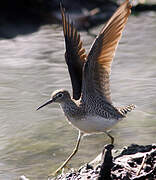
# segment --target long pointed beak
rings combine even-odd
[[[49,104],[51,104],[53,101],[53,99],[51,99],[45,103],[37,108],[36,110],[38,110]]]

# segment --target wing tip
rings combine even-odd
[[[126,1],[122,3],[126,5],[126,9],[127,8],[130,10],[132,8],[132,4],[133,0],[132,1],[131,3],[131,0],[124,0]]]
[[[63,1],[61,0],[60,1],[59,5],[60,3],[60,9],[63,10]]]
[[[60,6],[60,10],[62,15],[64,13],[63,6],[63,4],[61,0],[59,4]]]
[[[61,0],[60,1],[60,9],[62,18],[62,22],[64,37],[66,35],[67,31],[66,25],[67,26],[68,25],[68,21],[66,16],[65,9],[63,5],[63,1]]]

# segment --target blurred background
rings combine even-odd
[[[64,58],[64,41],[61,24],[61,18],[59,8],[59,1],[55,0],[16,0],[12,1],[6,0],[0,7],[0,103],[0,179],[7,180],[14,180],[23,174],[32,180],[40,180],[47,179],[48,174],[54,171],[67,157],[71,152],[75,144],[78,132],[72,126],[68,124],[58,104],[52,104],[41,110],[36,112],[36,108],[50,98],[51,92],[59,88],[65,88],[71,92],[71,85],[67,68]],[[129,114],[127,119],[124,120],[112,129],[111,133],[115,138],[115,149],[135,143],[144,145],[148,144],[155,143],[156,125],[156,7],[155,0],[135,1],[132,13],[129,19],[118,47],[112,68],[111,86],[112,92],[112,97],[115,104],[120,105],[136,104],[136,110]],[[80,31],[84,47],[88,50],[94,40],[94,36],[97,35],[105,22],[112,14],[122,1],[96,0],[86,0],[85,2],[81,0],[75,2],[71,0],[64,0],[63,3],[66,10],[75,21],[75,25]],[[101,151],[104,145],[110,141],[108,137],[103,134],[98,135],[93,135],[84,137],[79,151],[70,163],[71,167],[75,168],[94,159]]]

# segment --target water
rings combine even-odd
[[[64,41],[61,27],[51,26],[42,26],[38,31],[27,35],[21,35],[9,40],[4,39],[0,41],[0,95],[0,126],[0,179],[7,180],[16,180],[20,175],[24,175],[33,180],[40,180],[47,179],[47,175],[55,170],[67,157],[71,152],[77,137],[77,131],[67,123],[58,105],[56,104],[50,105],[37,112],[34,110],[49,98],[52,91],[59,88],[64,88],[71,90],[70,81],[66,65],[64,61]],[[124,145],[128,145],[132,143],[145,144],[155,143],[156,125],[156,30],[156,13],[150,12],[130,17],[117,51],[114,63],[113,63],[111,85],[113,101],[119,105],[136,104],[137,106],[136,110],[129,114],[128,118],[121,122],[113,129],[111,133],[115,138],[115,147],[120,148]],[[90,161],[94,158],[101,152],[103,145],[109,142],[109,138],[102,134],[84,137],[80,147],[80,150],[71,163],[73,167],[77,167],[82,164]],[[84,45],[88,50],[94,38],[87,35],[86,32],[81,32]],[[99,33],[101,26],[92,30],[95,33]]]

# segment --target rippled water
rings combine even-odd
[[[21,35],[9,40],[0,40],[0,115],[0,175],[0,179],[6,180],[15,179],[24,173],[29,178],[33,180],[46,179],[48,174],[56,169],[66,158],[70,154],[75,142],[78,132],[65,121],[65,118],[57,104],[50,105],[37,112],[35,110],[37,107],[48,99],[52,91],[59,88],[65,88],[70,90],[71,88],[67,67],[64,61],[64,44],[62,28],[48,25],[41,27],[39,31],[25,36]],[[130,17],[117,51],[114,63],[113,62],[111,84],[113,100],[119,105],[136,104],[137,106],[136,110],[129,114],[128,118],[117,125],[111,132],[115,139],[115,147],[120,148],[124,145],[128,145],[132,143],[144,144],[148,144],[156,142],[156,69],[156,13],[150,12],[135,16]],[[73,167],[77,167],[82,164],[91,160],[102,150],[103,145],[109,142],[109,138],[102,134],[84,137],[80,147],[80,150],[71,163]],[[90,37],[85,32],[81,32],[84,41],[84,45],[88,50],[94,38]],[[93,29],[93,33],[98,33],[101,27]]]

